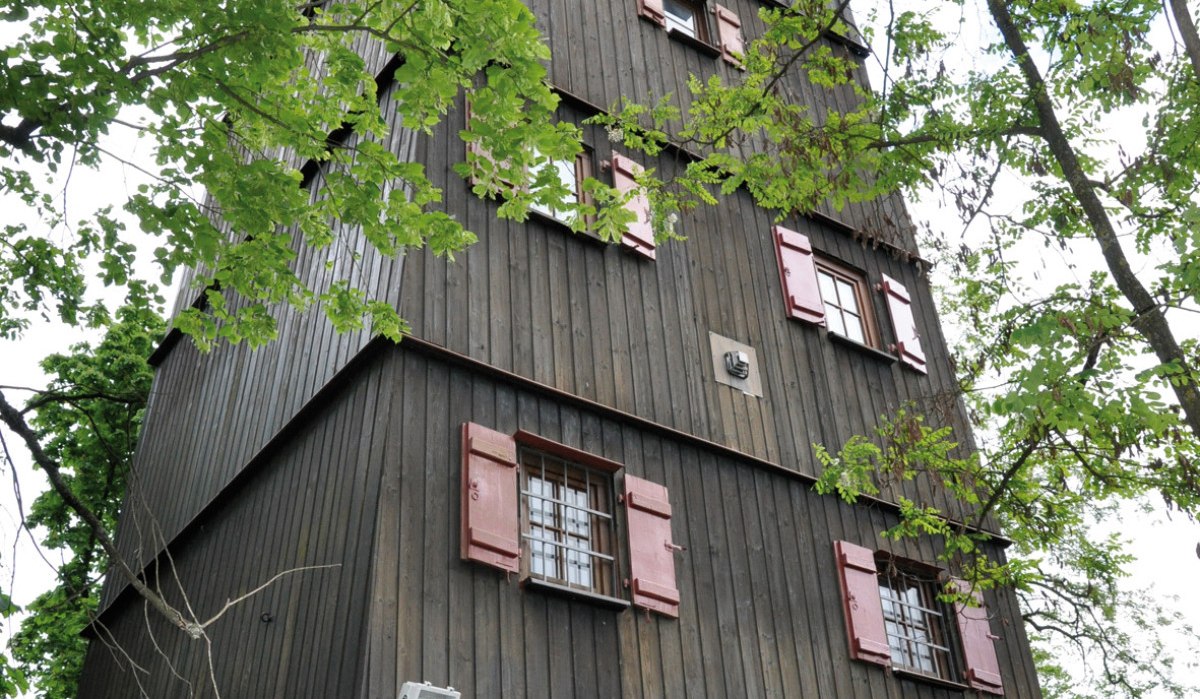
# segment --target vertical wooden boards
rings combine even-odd
[[[292,442],[283,446],[174,543],[171,562],[157,566],[159,582],[177,604],[185,591],[189,605],[202,620],[214,615],[227,603],[281,573],[281,577],[253,598],[233,606],[206,630],[211,640],[212,670],[224,696],[295,696],[313,691],[325,696],[351,696],[357,691],[368,583],[373,559],[371,547],[376,519],[373,500],[384,462],[370,445],[384,438],[378,422],[364,419],[377,409],[386,367],[379,365],[364,371],[357,382],[329,400]],[[138,676],[148,696],[186,696],[186,681],[199,694],[211,694],[208,648],[145,613],[140,601],[124,596],[111,611],[105,624],[130,659],[150,671]],[[115,669],[124,659],[98,644],[88,658],[87,676],[103,677],[103,682],[83,681],[81,696],[137,696],[133,673]]]

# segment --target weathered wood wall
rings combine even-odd
[[[529,384],[458,364],[415,346],[378,350],[281,444],[177,542],[174,565],[200,618],[280,572],[301,566],[337,564],[340,568],[287,575],[210,626],[216,680],[225,697],[362,697],[394,699],[400,684],[411,679],[455,686],[467,697],[655,697],[686,696],[957,697],[962,693],[907,679],[849,660],[832,541],[843,539],[921,560],[934,560],[933,545],[883,542],[876,533],[896,521],[886,508],[855,506],[814,494],[805,478],[701,446],[694,440],[561,397]],[[687,549],[676,557],[681,618],[673,620],[525,591],[496,571],[459,560],[460,424],[470,420],[508,433],[522,429],[619,462],[627,472],[663,484],[670,490],[673,539]],[[187,696],[185,679],[200,696],[210,696],[206,650],[125,596],[104,621],[122,652],[93,644],[81,698],[137,696],[137,679],[149,696]],[[1014,597],[988,593],[1008,697],[1038,695]],[[161,567],[159,579],[173,601],[180,601],[173,574]],[[125,654],[149,673],[131,673]]]
[[[374,544],[375,510],[382,466],[391,460],[388,424],[398,405],[391,404],[394,363],[374,362],[322,402],[320,410],[293,426],[291,437],[270,450],[222,499],[203,513],[150,572],[151,580],[177,608],[190,609],[203,621],[218,613],[228,600],[237,598],[286,571],[297,571],[278,579],[257,595],[234,606],[206,630],[211,643],[211,670],[223,697],[352,697],[360,668]],[[206,641],[193,641],[131,595],[125,595],[105,615],[90,649],[80,690],[80,698],[213,697]],[[298,571],[305,566],[336,566],[318,570]]]
[[[656,431],[419,353],[400,349],[385,360],[397,378],[387,430],[395,445],[383,467],[366,655],[365,698],[392,699],[403,681],[428,681],[461,689],[464,697],[958,697],[963,693],[905,679],[849,659],[832,542],[841,538],[916,559],[936,560],[928,540],[919,546],[881,541],[877,533],[895,522],[894,515],[879,508],[848,506],[837,498],[817,496],[803,479],[712,451]],[[522,589],[498,571],[459,560],[460,423],[473,421],[506,433],[525,430],[624,464],[626,472],[666,485],[670,492],[673,539],[688,549],[675,557],[682,609],[678,621],[629,610],[619,612]],[[988,595],[1008,697],[1036,697],[1037,691],[1014,597]]]

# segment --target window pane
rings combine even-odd
[[[826,304],[839,305],[834,278],[826,272],[820,270],[818,274],[820,290],[823,299]]]
[[[859,311],[857,297],[854,286],[842,279],[838,279],[837,282],[838,295],[840,304],[844,309],[857,313]]]
[[[845,336],[862,344],[866,344],[866,340],[862,326],[861,319],[848,313],[844,316]]]
[[[827,327],[830,332],[845,335],[846,331],[840,308],[827,302],[825,306]]]

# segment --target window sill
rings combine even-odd
[[[861,343],[832,331],[825,331],[830,340],[838,344],[849,347],[874,357],[882,361],[892,364],[898,361],[898,357],[892,354],[876,348]]]
[[[522,587],[528,590],[554,595],[589,603],[616,611],[620,611],[632,607],[629,601],[541,580],[536,578],[527,577],[522,580]]]
[[[935,676],[911,670],[903,669],[894,667],[890,667],[892,674],[904,679],[925,683],[951,689],[970,692],[972,688],[965,684]]]
[[[668,34],[669,38],[689,46],[713,58],[720,58],[722,54],[720,48],[712,45],[705,41],[674,29],[669,29]]]

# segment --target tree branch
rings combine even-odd
[[[42,448],[40,441],[21,413],[8,402],[4,394],[0,391],[0,418],[17,435],[23,440],[35,463],[44,470],[52,486],[66,505],[72,509],[89,527],[118,571],[141,596],[173,625],[184,630],[194,638],[199,638],[202,630],[199,626],[186,620],[183,615],[144,583],[134,572],[122,556],[99,518],[77,498],[63,478],[57,462],[49,457]]]

